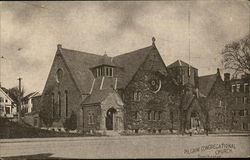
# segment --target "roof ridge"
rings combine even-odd
[[[154,46],[151,45],[143,48],[138,49],[125,53],[115,56],[114,57],[114,58],[125,55],[133,53],[137,53],[138,51],[152,47]]]
[[[217,75],[217,73],[213,74],[212,74],[201,76],[197,77],[200,78],[211,76]]]
[[[76,53],[81,54],[86,54],[96,56],[102,56],[104,55],[100,55],[93,53],[92,53],[81,51],[76,50],[72,49],[62,48],[60,49],[70,51],[72,52],[70,54],[74,53],[72,54]]]

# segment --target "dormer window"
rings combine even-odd
[[[97,77],[98,77],[102,76],[113,77],[113,67],[103,66],[96,68],[96,73]]]
[[[109,77],[113,77],[113,68],[111,67],[105,67],[106,72],[105,75]]]

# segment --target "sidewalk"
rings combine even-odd
[[[39,142],[64,141],[71,141],[90,140],[101,140],[110,139],[114,140],[125,139],[129,139],[148,138],[163,138],[161,137],[170,138],[188,138],[193,137],[191,138],[200,137],[215,137],[234,136],[249,136],[250,138],[250,133],[229,133],[225,134],[209,134],[208,136],[204,135],[192,135],[192,136],[185,134],[187,135],[170,135],[172,134],[166,135],[133,135],[115,136],[102,136],[76,137],[58,137],[40,138],[27,138],[9,139],[0,139],[0,144],[3,143],[12,143],[31,142]]]

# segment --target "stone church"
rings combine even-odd
[[[205,106],[204,100],[206,96],[200,92],[199,86],[199,82],[202,81],[198,76],[198,71],[199,70],[180,60],[166,66],[155,44],[154,37],[150,46],[110,58],[107,54],[101,55],[72,50],[64,48],[59,44],[46,82],[41,101],[42,109],[46,110],[49,117],[53,119],[52,126],[58,127],[62,127],[65,120],[75,113],[77,118],[77,129],[86,132],[104,131],[111,130],[119,132],[125,130],[131,130],[135,132],[145,131],[155,133],[159,133],[163,130],[167,130],[172,131],[177,130],[183,132],[187,129],[205,129],[209,127],[208,122],[208,112]]]

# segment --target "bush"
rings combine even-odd
[[[65,128],[68,130],[75,130],[77,127],[77,117],[75,113],[75,112],[72,111],[71,116],[65,120],[64,125],[63,123],[64,127]]]

